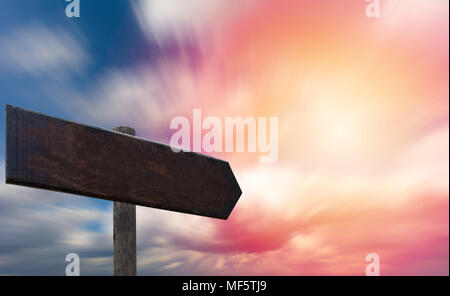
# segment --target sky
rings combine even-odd
[[[258,152],[224,152],[204,153],[229,161],[243,194],[227,221],[137,206],[137,262],[139,275],[365,275],[367,253],[379,254],[381,275],[449,275],[449,2],[445,0],[381,0],[380,18],[368,18],[365,12],[368,3],[362,0],[311,1],[295,0],[224,0],[118,1],[81,0],[80,18],[66,18],[64,0],[38,1],[0,1],[0,101],[55,116],[109,129],[121,125],[134,126],[138,136],[168,144],[174,131],[170,129],[171,119],[177,116],[192,118],[192,109],[199,108],[204,116],[278,117],[278,157],[275,163],[260,164]],[[92,198],[4,184],[0,182],[0,275],[64,275],[66,253],[78,253],[81,259],[81,275],[113,275],[112,202]],[[4,112],[0,112],[0,178],[4,179]]]

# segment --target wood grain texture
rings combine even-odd
[[[228,217],[241,195],[241,190],[233,174],[228,162],[191,152],[174,153],[169,146],[108,130],[96,128],[7,105],[6,144],[6,183],[22,185],[88,196],[110,200],[198,215],[224,219]]]
[[[114,254],[113,258],[114,264],[114,276],[136,276],[137,272],[136,249],[136,208],[134,204],[125,203],[114,201],[113,210],[113,246]],[[135,130],[129,127],[117,127],[112,130],[114,131],[134,136],[135,134]]]

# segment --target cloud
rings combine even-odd
[[[206,218],[137,206],[138,268],[140,275],[200,275],[204,274],[229,275],[349,274],[362,275],[365,269],[365,255],[370,252],[378,253],[382,257],[382,274],[446,274],[448,270],[448,185],[429,187],[426,182],[437,172],[448,172],[448,163],[439,162],[436,154],[446,150],[436,143],[446,144],[448,127],[443,126],[412,146],[401,160],[381,177],[374,175],[356,178],[329,176],[321,174],[304,174],[294,167],[269,168],[262,166],[239,171],[237,176],[245,190],[237,207],[227,221]],[[82,274],[112,274],[112,209],[100,210],[89,204],[87,198],[10,185],[0,185],[1,222],[0,237],[7,238],[1,241],[0,274],[62,274],[65,266],[64,257],[68,252],[78,252],[82,260]],[[427,155],[436,160],[434,169],[415,174],[401,173],[431,162],[424,159]],[[96,222],[103,226],[100,231],[91,231],[85,228],[86,222]],[[398,183],[398,176],[410,178],[410,182]]]
[[[194,0],[189,2],[181,0],[166,1],[156,0],[140,0],[133,2],[133,8],[140,25],[144,32],[156,37],[159,40],[163,40],[168,37],[174,37],[174,35],[181,37],[183,33],[199,33],[212,25],[214,19],[222,12],[231,6],[225,1]]]
[[[164,58],[159,62],[153,65],[138,65],[126,68],[110,68],[95,79],[90,86],[82,89],[76,89],[67,84],[55,84],[45,86],[45,93],[64,109],[78,117],[77,120],[108,128],[112,128],[118,125],[127,125],[135,128],[138,134],[150,136],[154,139],[163,138],[169,133],[170,119],[181,114],[190,108],[192,104],[190,100],[186,100],[186,96],[191,96],[196,80],[190,76],[191,72],[189,61],[180,58],[175,65],[168,63]],[[62,102],[61,97],[65,98]]]
[[[36,23],[20,27],[0,37],[0,65],[4,66],[13,71],[31,74],[37,77],[41,75],[51,75],[55,77],[72,73],[76,73],[80,74],[91,62],[89,56],[81,44],[80,40],[76,39],[73,34],[60,27],[51,28],[39,23]]]
[[[21,275],[65,275],[65,256],[71,252],[79,253],[81,260],[81,273],[85,275],[94,274],[112,274],[112,217],[111,208],[104,210],[98,209],[94,204],[83,197],[12,185],[1,183],[0,188],[0,222],[2,226],[0,230],[0,274]],[[93,231],[86,226],[90,223],[96,223],[100,225],[99,230]],[[4,164],[0,163],[0,171],[4,171]]]
[[[448,273],[448,182],[433,181],[437,175],[448,175],[448,130],[448,125],[437,128],[406,149],[402,157],[386,170],[377,174],[351,176],[304,172],[295,167],[269,167],[262,166],[238,171],[237,176],[244,191],[240,201],[227,221],[220,221],[143,208],[139,208],[140,266],[143,274],[218,274],[279,275],[286,274],[313,275],[328,274],[343,275],[347,274],[364,275],[366,263],[364,259],[368,253],[375,252],[381,256],[383,275],[403,274],[444,275]],[[170,271],[166,270],[165,266],[171,266]]]
[[[76,110],[78,114],[82,114],[85,119],[93,120],[99,124],[105,125],[111,128],[117,125],[130,125],[140,132],[144,129],[156,130],[161,127],[162,122],[166,117],[167,111],[170,107],[170,103],[162,99],[158,99],[159,91],[161,88],[158,84],[158,80],[152,70],[146,71],[141,68],[131,70],[121,69],[112,69],[103,74],[90,89],[86,90],[75,91],[71,89],[62,89],[60,93],[65,93],[68,100],[64,101],[65,107],[72,110]]]
[[[305,19],[296,1],[289,1],[278,11],[277,1],[270,1],[259,10],[244,12],[219,38],[223,48],[219,55],[212,50],[201,60],[203,68],[198,73],[183,46],[186,31],[193,30],[196,37],[213,22],[220,7],[199,0],[185,7],[185,1],[142,2],[134,4],[143,30],[150,35],[155,34],[161,46],[174,41],[181,48],[177,56],[162,56],[156,63],[108,70],[85,89],[64,88],[48,90],[58,99],[67,98],[61,104],[78,116],[107,127],[125,124],[135,127],[141,134],[166,132],[170,118],[199,106],[215,115],[237,112],[254,115],[279,114],[282,121],[280,129],[280,162],[270,167],[242,164],[249,154],[230,155],[243,194],[228,221],[222,221],[137,206],[138,274],[160,275],[243,274],[251,275],[344,274],[362,275],[365,269],[365,255],[373,251],[381,256],[381,274],[448,274],[448,107],[448,103],[430,105],[426,99],[431,94],[438,98],[434,102],[448,101],[448,71],[442,75],[433,67],[404,67],[416,64],[417,58],[406,57],[403,65],[396,54],[388,54],[397,43],[383,43],[386,39],[366,41],[359,35],[364,18],[348,24],[349,16],[363,16],[364,2],[348,8],[337,3],[325,12],[331,21],[323,23],[323,4],[305,1],[301,7],[314,9]],[[7,226],[0,230],[0,273],[28,274],[63,273],[65,253],[79,251],[82,259],[82,274],[112,274],[112,212],[97,209],[84,198],[37,190],[0,185],[0,223]],[[100,231],[88,230],[86,223],[100,223]],[[422,83],[424,75],[429,83],[439,76],[446,84]],[[237,84],[237,95],[231,95]]]

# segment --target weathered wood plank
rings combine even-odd
[[[7,105],[6,146],[6,183],[15,184],[76,194],[116,201],[198,215],[224,219],[228,217],[241,195],[241,190],[233,174],[228,162],[191,152],[174,153],[169,146],[123,134],[52,117],[39,113]]]

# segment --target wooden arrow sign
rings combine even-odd
[[[169,146],[108,130],[96,128],[7,105],[6,146],[6,183],[15,184],[82,195],[145,206],[223,219],[228,217],[241,195],[241,191],[228,162],[191,152],[173,152]]]

